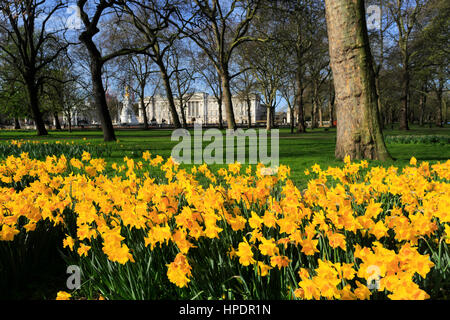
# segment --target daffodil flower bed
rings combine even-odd
[[[25,153],[18,157],[11,156],[0,163],[0,241],[11,241],[19,234],[33,232],[40,223],[62,228],[67,235],[60,245],[68,264],[79,265],[82,271],[81,289],[71,293],[58,292],[58,299],[74,297],[117,299],[413,299],[448,298],[450,251],[450,161],[431,165],[426,162],[417,164],[415,158],[401,173],[397,168],[369,167],[367,162],[352,163],[346,158],[344,167],[323,169],[316,165],[304,173],[312,177],[305,189],[298,188],[289,180],[290,168],[280,165],[275,175],[263,175],[263,165],[245,167],[236,162],[213,173],[206,164],[183,170],[175,161],[144,152],[142,160],[124,159],[124,165],[111,164],[112,174],[105,174],[108,163],[84,151],[81,158],[49,157],[44,161],[31,159]]]

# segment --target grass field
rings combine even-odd
[[[170,156],[172,149],[179,141],[171,141],[172,130],[139,130],[125,129],[116,131],[118,142],[104,144],[101,131],[79,130],[70,133],[66,131],[50,131],[48,136],[38,138],[32,130],[6,130],[0,131],[0,143],[6,143],[10,140],[37,140],[50,142],[55,141],[73,141],[77,143],[104,146],[108,150],[106,158],[108,162],[122,163],[125,156],[131,158],[140,158],[143,152],[148,150],[154,155],[160,155],[165,158]],[[334,156],[336,129],[321,129],[310,130],[305,134],[291,134],[288,129],[282,128],[280,132],[279,146],[280,150],[280,163],[287,165],[291,168],[291,179],[298,185],[306,184],[308,177],[304,175],[304,170],[317,163],[323,168],[342,165],[342,161],[336,160]],[[395,160],[382,163],[377,161],[371,161],[370,165],[382,165],[387,166],[394,165],[400,168],[409,163],[410,158],[414,156],[418,160],[433,163],[450,159],[450,146],[446,143],[393,143],[387,142],[387,148]],[[384,131],[384,136],[441,136],[450,137],[450,126],[443,128],[411,126],[411,130],[405,131],[388,129]],[[211,165],[213,170],[224,165]],[[204,142],[204,147],[210,142]]]

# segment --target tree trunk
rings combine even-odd
[[[402,130],[409,130],[408,121],[408,104],[409,86],[410,78],[409,76],[408,63],[406,59],[405,58],[403,63],[402,80],[401,103],[401,105],[399,119],[400,124],[399,129]]]
[[[334,107],[335,95],[334,91],[332,87],[332,83],[330,80],[330,89],[329,106],[329,120],[330,122],[329,127],[334,127]]]
[[[390,124],[391,117],[390,116],[390,109],[387,109],[386,107],[385,112],[386,112],[386,116],[384,118],[384,125],[386,128],[388,124]]]
[[[224,66],[220,72],[221,82],[224,102],[226,114],[227,124],[228,129],[236,130],[237,126],[236,125],[233,108],[232,100],[232,96],[230,86],[230,78],[227,70]]]
[[[35,83],[35,76],[29,75],[26,80],[26,84],[31,112],[35,123],[37,134],[39,136],[48,135],[39,107],[38,93],[38,89]]]
[[[304,115],[303,94],[304,90],[301,85],[300,80],[299,82],[296,78],[296,84],[298,92],[296,99],[297,105],[298,114],[297,125],[297,132],[300,133],[304,133],[306,132],[306,128],[304,116]]]
[[[223,126],[222,104],[222,100],[224,99],[220,98],[218,100],[218,105],[219,121],[219,128],[221,131],[224,127]]]
[[[140,101],[140,107],[143,113],[144,130],[148,130],[149,128],[148,118],[147,113],[147,107],[145,103],[145,82],[141,82],[140,87],[139,97]]]
[[[294,109],[293,107],[289,107],[290,117],[291,121],[290,122],[290,133],[293,134],[294,132],[294,115],[295,117],[294,113]]]
[[[413,107],[412,108],[411,99],[411,92],[409,89],[408,96],[408,108],[409,112],[408,114],[409,118],[408,120],[410,124],[412,124],[414,123],[415,115],[414,111],[415,111]]]
[[[90,62],[90,67],[93,89],[94,103],[102,126],[104,141],[107,142],[116,140],[115,134],[109,110],[107,104],[105,91],[102,79],[102,71],[103,63],[101,59],[101,55],[92,39],[93,35],[86,32],[82,32],[79,39],[86,47],[89,54]]]
[[[68,119],[69,133],[73,132],[72,131],[72,123],[71,118],[69,115]]]
[[[183,100],[181,97],[179,100],[180,108],[182,119],[182,126],[183,128],[187,128],[186,114],[185,113],[186,111],[184,106],[183,105]]]
[[[53,113],[53,114],[55,121],[55,126],[56,130],[61,130],[61,125],[58,117],[58,113],[56,112]]]
[[[378,109],[379,121],[381,129],[383,129],[383,117],[382,106],[380,90],[380,80],[379,73],[378,71],[375,75],[375,80],[377,97],[378,101],[377,100]]]
[[[20,122],[18,118],[19,117],[14,117],[14,129],[17,130],[21,129]]]
[[[275,106],[272,106],[271,119],[270,117],[271,121],[271,125],[273,129],[275,126],[275,119],[276,115],[275,110]]]
[[[311,111],[311,129],[313,129],[317,128],[317,103],[315,97],[316,96],[313,96],[311,102],[312,106]]]
[[[266,124],[266,130],[268,130],[268,131],[272,129],[272,107],[269,103],[269,105],[267,105]]]
[[[167,70],[162,60],[159,60],[157,63],[160,69],[161,75],[162,76],[169,104],[169,109],[171,113],[173,123],[176,128],[181,128],[182,126],[180,122],[178,114],[176,109],[172,91],[170,84],[170,80],[168,75]]]
[[[436,118],[435,116],[436,122],[436,126],[441,127],[442,127],[442,102],[443,100],[442,96],[442,92],[438,92],[438,102],[436,108]]]
[[[391,105],[389,115],[389,118],[390,116],[389,121],[392,131],[394,128],[394,120],[395,116],[394,113],[394,109]]]
[[[319,126],[322,127],[323,127],[323,118],[321,104],[320,104],[318,108],[319,122]]]
[[[439,79],[439,86],[437,91],[436,92],[438,101],[436,109],[436,126],[440,127],[444,126],[442,124],[442,119],[443,101],[443,93],[444,81],[441,77],[441,79]]]
[[[337,137],[335,153],[336,158],[341,159],[349,155],[351,159],[369,159],[386,160],[391,158],[386,148],[379,121],[374,70],[372,65],[373,61],[371,54],[365,16],[365,5],[363,0],[326,0],[326,17],[329,40],[330,63],[332,68],[335,89],[336,93]]]
[[[248,94],[246,98],[247,108],[248,125],[248,126],[246,127],[251,128],[251,102],[249,97]]]
[[[145,103],[143,95],[141,95],[140,99],[141,109],[143,113],[144,130],[148,130],[149,128],[149,126]]]
[[[427,96],[425,92],[420,94],[419,109],[419,124],[421,127],[424,125],[424,121],[426,102]],[[426,92],[425,91],[426,89],[425,85],[423,88],[422,86],[422,91]]]
[[[91,54],[91,73],[93,88],[94,99],[98,115],[102,126],[104,141],[106,142],[111,141],[115,141],[116,138],[109,110],[107,104],[105,92],[102,79],[102,64],[97,57],[93,54]]]
[[[447,107],[446,100],[444,99],[442,99],[442,107],[443,119],[443,123],[445,126],[448,122],[447,115]]]

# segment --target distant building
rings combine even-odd
[[[100,124],[98,117],[97,112],[93,106],[87,104],[82,108],[75,108],[70,111],[70,121],[72,126],[95,125]],[[62,115],[62,126],[68,126],[69,122],[68,115],[65,111]],[[54,125],[54,120],[52,120],[52,121]]]
[[[217,99],[213,96],[203,92],[195,92],[185,104],[186,124],[192,124],[197,123],[207,125],[215,125],[219,123],[219,112]],[[168,99],[164,96],[159,95],[152,97],[146,97],[144,101],[146,105],[147,118],[150,124],[162,124],[171,125],[173,121],[169,107]],[[93,125],[99,125],[100,123],[96,109],[88,103],[81,108],[74,108],[71,112],[70,120],[72,126]],[[265,123],[267,109],[265,105],[261,103],[260,95],[254,94],[250,100],[250,118],[252,125]],[[124,99],[116,112],[112,112],[111,116],[114,124],[134,124],[134,117],[130,113],[132,102]],[[233,95],[232,100],[236,124],[248,124],[248,118],[247,101]],[[143,111],[139,106],[138,111],[137,121],[142,124],[144,122]],[[67,115],[63,113],[60,119],[63,126],[68,126],[68,119]],[[226,122],[226,115],[225,104],[222,102],[222,118],[224,125]],[[177,111],[181,122],[182,120],[181,111],[176,97],[174,97]],[[282,122],[285,123],[285,114],[279,116]]]
[[[291,122],[291,113],[289,109],[289,107],[286,113],[286,121],[289,125]],[[298,116],[298,111],[296,107],[294,110],[294,117],[293,122],[294,120],[294,125],[296,125]]]
[[[217,99],[215,97],[203,92],[195,92],[186,103],[185,107],[186,119],[187,124],[192,124],[196,123],[205,124],[219,124],[219,112]],[[144,101],[147,106],[146,109],[148,121],[159,124],[172,124],[172,117],[169,108],[168,99],[164,96],[157,96],[153,97],[147,97]],[[252,124],[265,119],[266,115],[266,109],[265,105],[261,104],[259,95],[254,95],[250,100],[250,119]],[[235,120],[237,124],[248,124],[248,119],[247,102],[236,97],[232,97]],[[225,105],[223,102],[222,107],[222,114],[223,122],[226,123],[226,114]],[[143,124],[143,109],[139,109],[138,121]],[[175,98],[175,105],[181,121],[181,111],[178,102]]]
[[[294,111],[294,117],[293,122],[294,120],[294,126],[297,126],[298,122],[298,111],[296,108]],[[289,109],[286,113],[286,123],[290,124],[291,122],[291,117]],[[330,121],[328,120],[323,120],[322,123],[324,127],[329,127],[330,125]],[[311,127],[311,121],[309,120],[305,120],[304,122],[306,126],[307,127]],[[316,120],[319,122],[319,119]],[[333,125],[336,125],[336,121],[335,124]]]
[[[275,112],[275,123],[278,125],[283,125],[287,124],[287,113],[283,111],[279,112]]]

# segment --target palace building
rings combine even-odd
[[[185,104],[186,124],[192,124],[196,123],[203,124],[219,124],[219,106],[216,98],[203,92],[195,92]],[[163,96],[155,96],[145,98],[147,117],[150,123],[165,124],[172,124],[172,119],[167,98]],[[259,95],[254,94],[250,100],[250,119],[252,124],[266,120],[266,106],[261,103]],[[232,98],[235,120],[237,124],[248,124],[248,118],[247,101],[244,99],[240,99],[235,96]],[[226,112],[224,102],[222,105],[222,114],[223,122],[226,123]],[[175,97],[175,103],[180,120],[182,121],[180,106]],[[139,107],[138,121],[143,124],[143,111]]]
[[[191,125],[195,123],[205,125],[217,125],[219,122],[219,111],[217,99],[213,96],[203,92],[195,92],[185,104],[186,123]],[[167,97],[159,95],[151,97],[146,97],[144,101],[146,108],[148,122],[152,125],[171,125],[173,121],[172,118]],[[114,125],[138,125],[144,122],[143,112],[138,102],[132,102],[130,96],[125,95],[118,109],[111,114]],[[100,125],[97,112],[91,103],[87,102],[82,108],[74,108],[70,113],[70,121],[72,126],[81,126]],[[259,95],[255,94],[250,97],[250,116],[252,125],[265,123],[267,110],[266,106],[262,103]],[[248,124],[248,105],[246,100],[233,96],[232,98],[235,120],[237,125],[243,125]],[[181,110],[176,96],[174,98],[176,107],[180,122],[182,122]],[[60,120],[63,126],[67,126],[69,120],[66,114],[61,114]],[[226,124],[226,112],[224,102],[222,105],[222,115],[223,123]],[[133,109],[138,111],[136,118]]]

